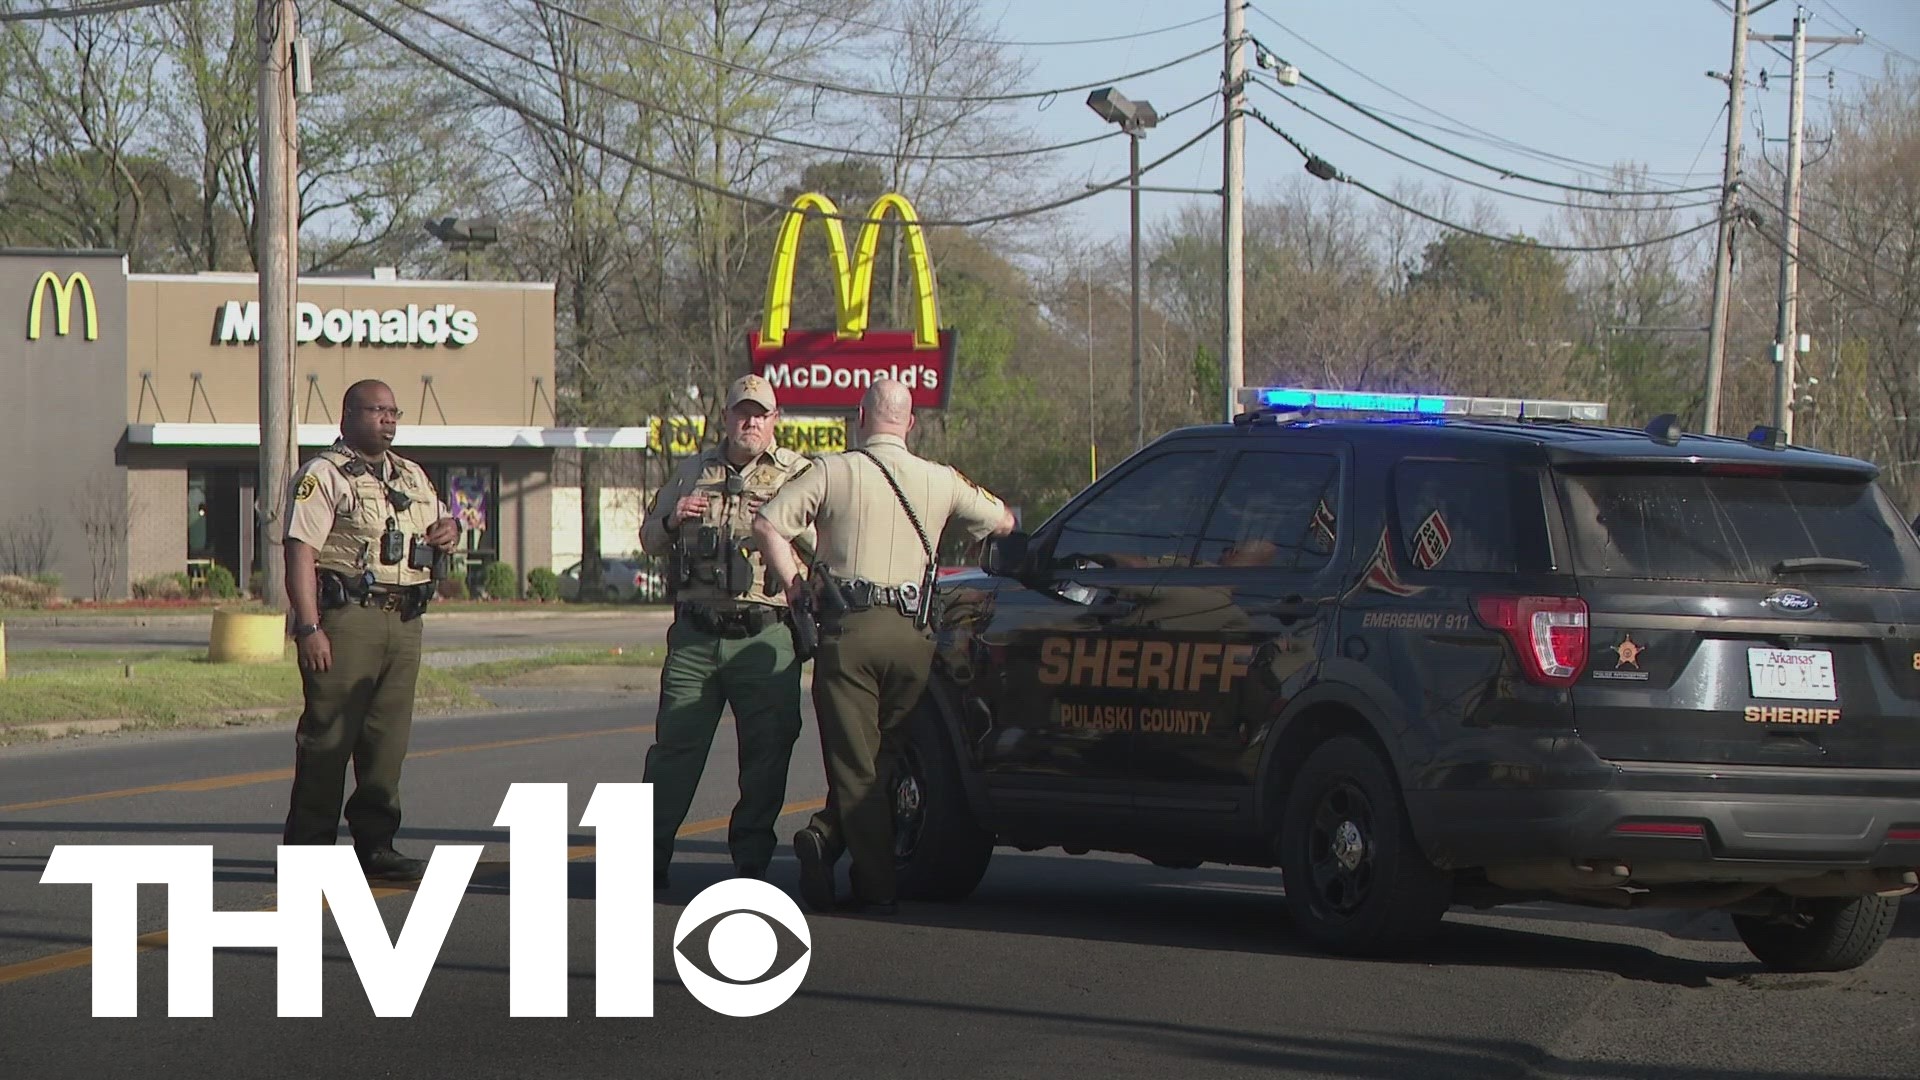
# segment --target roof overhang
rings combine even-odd
[[[543,449],[580,448],[642,448],[649,445],[649,427],[577,427],[561,428],[505,425],[401,425],[394,441],[395,448]],[[256,447],[260,444],[259,424],[154,423],[128,425],[125,438],[130,445],[182,447]],[[339,437],[338,426],[327,424],[299,424],[296,432],[301,446],[329,446]]]

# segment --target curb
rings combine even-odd
[[[203,614],[169,615],[99,616],[27,615],[0,621],[0,625],[20,627],[99,627],[108,629],[147,627],[176,628],[211,627],[212,615],[210,611]],[[656,615],[670,619],[672,610],[663,608],[637,608],[632,612],[589,611],[585,612],[545,611],[534,609],[503,609],[496,611],[429,612],[427,616],[435,620],[476,620],[507,617],[530,620],[549,620],[570,619],[604,621],[616,621]]]

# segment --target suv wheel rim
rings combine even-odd
[[[893,810],[896,857],[903,861],[911,858],[916,849],[923,820],[924,792],[917,756],[910,751],[901,755],[893,786]]]
[[[1329,788],[1317,802],[1307,840],[1307,854],[1316,905],[1337,916],[1351,916],[1364,906],[1371,894],[1374,878],[1373,807],[1363,790],[1350,780],[1341,779]]]

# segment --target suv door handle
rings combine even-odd
[[[1297,619],[1312,616],[1319,611],[1320,605],[1318,601],[1308,600],[1296,595],[1252,608],[1252,614],[1278,617],[1283,622],[1291,622]]]

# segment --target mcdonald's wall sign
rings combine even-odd
[[[54,271],[44,271],[38,277],[31,293],[27,324],[27,339],[40,340],[43,330],[43,312],[46,299],[51,295],[54,311],[54,332],[64,336],[71,331],[74,302],[77,296],[81,303],[82,327],[86,341],[98,341],[99,325],[97,303],[92,284],[84,272],[74,271],[63,281]]]
[[[868,210],[855,247],[850,251],[838,208],[826,195],[809,192],[796,198],[779,231],[769,275],[765,309],[760,330],[748,334],[752,368],[773,385],[783,409],[853,410],[875,378],[896,378],[912,390],[916,408],[946,408],[954,348],[953,330],[939,326],[933,269],[922,228],[908,199],[894,192],[880,196]],[[816,216],[824,224],[834,276],[838,323],[834,329],[796,330],[790,328],[794,275],[803,225]],[[870,329],[871,285],[883,218],[891,211],[901,220],[912,277],[913,329]]]

